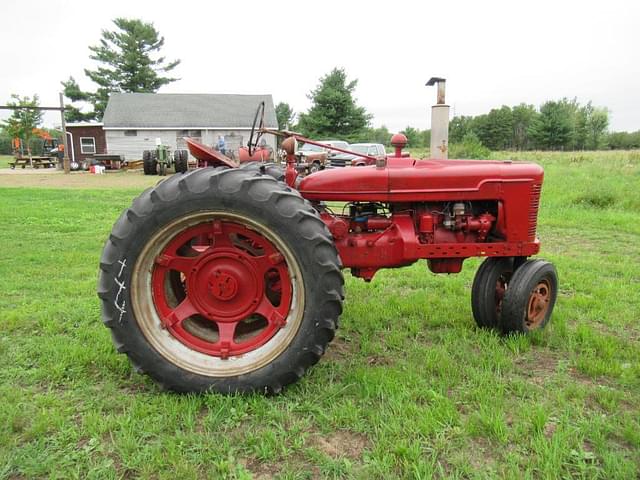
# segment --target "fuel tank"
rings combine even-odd
[[[386,167],[371,166],[329,169],[312,174],[302,179],[298,189],[305,198],[312,200],[346,201],[408,202],[436,200],[475,199],[500,199],[507,183],[510,190],[520,184],[541,184],[543,179],[543,168],[536,164],[512,161],[415,159],[404,157],[388,157]]]

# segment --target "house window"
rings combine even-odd
[[[84,154],[95,154],[96,152],[95,139],[94,137],[81,137],[80,139],[81,153]]]
[[[176,130],[176,149],[186,149],[187,145],[183,137],[188,137],[200,143],[202,142],[202,130]]]
[[[125,130],[124,132],[124,136],[137,136],[137,130]]]

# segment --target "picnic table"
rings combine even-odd
[[[57,157],[41,156],[34,156],[30,157],[16,157],[13,162],[9,162],[10,169],[14,169],[18,167],[25,168],[28,166],[32,167],[36,169],[41,167],[46,168],[50,168],[55,167],[57,161]]]

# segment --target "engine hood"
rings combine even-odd
[[[494,198],[500,191],[499,185],[504,183],[533,182],[543,182],[543,169],[538,164],[504,161],[466,160],[419,160],[408,158],[389,157],[386,167],[367,166],[355,168],[324,170],[303,178],[299,185],[299,190],[304,197],[314,200],[355,201],[424,201],[451,196],[451,198]],[[486,189],[486,185],[492,185],[491,192]]]

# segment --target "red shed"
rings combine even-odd
[[[103,154],[108,153],[105,134],[102,123],[66,123],[69,149],[68,155],[71,160],[81,163],[95,154]]]

